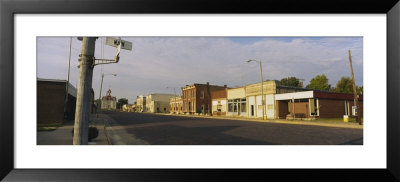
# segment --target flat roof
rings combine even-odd
[[[294,92],[290,93],[276,94],[275,96],[275,100],[287,100],[296,99],[313,98],[314,96],[314,92],[312,91],[305,91],[301,92]]]
[[[77,88],[74,87],[71,83],[72,82],[68,82],[68,94],[73,95],[71,96],[77,97]],[[37,81],[48,82],[66,83],[67,83],[67,80],[55,79],[51,79],[37,78]]]
[[[340,93],[324,91],[310,90],[311,91],[294,92],[290,93],[276,94],[275,96],[275,100],[282,100],[301,99],[313,98],[330,99],[351,100],[354,99],[354,94],[346,93]],[[359,100],[363,100],[363,95],[359,94],[359,96],[358,94]]]

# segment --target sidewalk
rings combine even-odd
[[[53,131],[37,131],[37,145],[71,145],[73,144],[72,139],[73,139],[72,132],[73,126],[73,122],[71,121],[72,122],[67,122],[62,124],[62,126]],[[105,130],[105,124],[106,126],[105,120],[101,117],[100,113],[98,119],[95,114],[90,116],[89,125],[90,126],[95,126],[98,130],[99,132],[98,137],[88,142],[88,145],[109,145],[109,140],[107,136],[107,134]]]
[[[191,117],[207,118],[214,119],[222,119],[237,120],[255,122],[277,123],[284,124],[308,125],[316,126],[331,127],[347,128],[358,129],[363,129],[363,125],[359,125],[358,123],[350,122],[329,121],[311,120],[294,120],[274,119],[269,119],[263,120],[260,118],[235,117],[233,116],[214,116],[194,115],[174,114],[167,113],[169,114],[161,113],[155,113],[153,114],[168,115],[172,116]]]

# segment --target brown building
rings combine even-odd
[[[39,124],[58,123],[62,123],[66,120],[74,120],[76,104],[76,99],[77,89],[69,83],[68,85],[66,80],[46,79],[37,79],[37,123]],[[68,86],[68,96],[67,103],[65,103],[67,94],[67,84]]]
[[[345,115],[352,117],[356,116],[353,110],[354,100],[354,94],[338,93],[318,91],[304,91],[306,92],[301,92],[280,94],[276,94],[275,97],[277,107],[276,112],[277,117],[282,119],[289,118],[306,118],[310,119],[317,118],[341,118]],[[359,94],[359,107],[356,112],[360,112],[361,117],[363,117],[363,96]]]
[[[211,93],[214,91],[221,90],[225,90],[227,85],[223,86],[210,85],[208,81],[206,84],[200,84],[196,83],[192,85],[187,85],[184,87],[182,87],[182,94],[183,112],[186,114],[202,113],[203,114],[211,114]]]

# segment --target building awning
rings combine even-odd
[[[328,99],[347,100],[352,100],[354,99],[354,95],[353,94],[345,93],[326,92],[322,91],[305,91],[303,92],[296,92],[292,93],[276,94],[275,96],[275,100],[283,100],[300,99],[317,98],[324,99]],[[361,95],[360,94],[358,100],[363,100],[363,96]]]
[[[285,100],[298,99],[302,99],[313,98],[314,96],[314,92],[312,91],[305,91],[303,92],[296,92],[292,93],[276,94],[275,96],[275,100]]]

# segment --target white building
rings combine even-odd
[[[146,96],[140,95],[141,96],[137,96],[136,103],[136,107],[135,111],[138,112],[145,112],[146,110]]]
[[[102,97],[101,105],[101,109],[116,109],[116,97],[111,96],[111,92],[110,88],[107,92],[107,95]]]
[[[228,116],[246,116],[247,118],[247,102],[246,96],[245,87],[238,87],[240,88],[235,88],[227,89],[227,100],[228,104],[227,109],[228,112],[227,113]]]
[[[157,113],[169,113],[170,111],[170,99],[174,97],[174,95],[172,94],[168,94],[157,93],[153,94],[150,94],[146,96],[146,100],[145,109],[146,112]]]
[[[276,101],[275,96],[276,94],[289,93],[309,90],[309,89],[294,87],[280,86],[277,81],[264,81],[263,84],[263,93],[265,105],[264,106],[264,118],[270,119],[274,119],[278,118],[276,111],[277,111],[276,106]],[[247,107],[247,117],[253,117],[262,118],[263,108],[261,93],[261,83],[256,83],[245,86],[245,91]]]

